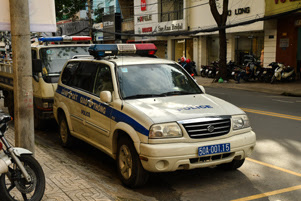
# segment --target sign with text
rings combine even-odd
[[[141,0],[141,11],[145,11],[146,9],[146,0]]]
[[[115,33],[117,32],[121,32],[121,18],[120,14],[116,13],[114,14],[108,15],[104,15],[103,18],[103,30],[105,31],[103,35],[103,39],[106,41],[109,40],[113,40],[120,39],[120,35],[116,35]]]
[[[55,4],[54,0],[28,0],[29,4],[30,26],[30,31],[33,32],[56,32],[57,28],[56,27]],[[9,0],[0,0],[0,30],[3,31],[10,31],[11,27],[10,22],[10,13]]]

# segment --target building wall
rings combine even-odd
[[[277,28],[278,30],[277,35],[277,39],[276,56],[277,62],[280,62],[284,64],[284,65],[288,65],[292,66],[296,68],[297,66],[297,59],[298,37],[298,29],[295,25],[296,20],[301,19],[301,15],[290,15],[292,16],[287,16],[282,18],[278,20]]]
[[[266,67],[272,62],[275,62],[276,60],[276,52],[277,34],[277,20],[268,20],[270,21],[265,21],[264,28],[264,59],[263,66]]]

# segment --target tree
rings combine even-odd
[[[95,18],[94,22],[97,23],[103,22],[102,21],[104,12],[103,14],[103,8],[97,8],[96,10],[95,8],[94,14]]]
[[[227,74],[226,59],[227,53],[226,34],[226,27],[225,29],[228,13],[228,6],[229,0],[223,0],[223,11],[221,15],[217,9],[216,0],[209,0],[209,4],[210,6],[211,12],[216,22],[219,29],[219,43],[220,47],[219,58],[219,67],[220,69],[218,74],[216,78],[222,77],[225,80],[227,80]]]
[[[78,11],[86,9],[85,8],[86,1],[80,0],[55,0],[56,17],[58,21],[59,20],[68,19],[73,17]]]

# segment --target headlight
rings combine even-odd
[[[170,138],[181,137],[183,136],[182,133],[181,129],[177,123],[167,123],[163,124],[156,124],[152,126],[151,127],[149,134],[149,138]]]
[[[237,116],[232,116],[233,126],[233,130],[243,129],[244,128],[250,127],[250,123],[248,117],[245,115],[235,115]]]

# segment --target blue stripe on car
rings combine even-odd
[[[118,123],[119,122],[123,122],[131,126],[138,132],[144,135],[148,136],[149,134],[149,130],[147,129],[139,123],[127,115],[107,105],[103,104],[100,102],[88,97],[59,85],[57,88],[56,92],[64,96],[89,108],[113,120]],[[111,118],[114,117],[114,119]]]

